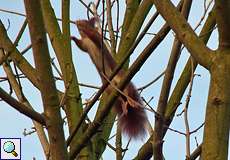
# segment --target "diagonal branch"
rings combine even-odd
[[[0,19],[0,48],[3,48],[15,63],[19,69],[20,69],[22,73],[26,75],[27,77],[31,82],[33,84],[38,88],[39,88],[38,80],[37,79],[36,75],[36,71],[32,66],[32,65],[28,63],[28,61],[24,58],[11,41],[7,35],[7,33],[5,29],[3,24],[2,23]]]
[[[213,55],[211,50],[205,46],[205,45],[198,37],[182,15],[178,12],[174,5],[168,0],[152,0],[156,7],[158,11],[163,17],[176,34],[178,38],[186,47],[197,62],[206,68],[209,69],[211,64],[212,57]]]
[[[129,24],[127,24],[128,30],[126,27],[124,31],[127,33],[122,34],[121,40],[119,45],[118,52],[116,56],[116,59],[119,63],[123,56],[127,54],[127,52],[134,42],[138,34],[139,33],[144,21],[147,16],[147,15],[152,7],[153,6],[151,0],[144,0],[146,1],[142,1],[142,2],[139,6],[134,15],[135,16],[129,19],[131,19],[131,23]],[[130,20],[124,19],[128,21]],[[123,33],[123,30],[122,31]]]
[[[7,103],[18,111],[30,118],[42,124],[42,125],[46,125],[46,123],[44,117],[42,115],[28,107],[22,103],[18,102],[15,98],[12,97],[1,88],[0,89],[0,98],[1,98]]]

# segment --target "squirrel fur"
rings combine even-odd
[[[71,37],[71,38],[81,50],[88,53],[92,61],[95,65],[103,83],[106,81],[105,76],[109,77],[117,65],[114,59],[110,53],[108,49],[102,40],[102,36],[101,35],[96,27],[95,23],[97,19],[93,18],[89,20],[80,20],[76,21],[76,24],[81,36],[81,40],[75,37]],[[142,100],[136,88],[131,81],[122,92],[130,98],[128,98],[123,95],[119,96],[119,97],[114,105],[114,109],[118,114],[118,127],[120,127],[123,133],[129,137],[135,139],[143,137],[146,133],[147,116],[144,109]],[[124,70],[121,70],[115,77],[113,83],[118,84],[120,80],[124,74]],[[106,90],[109,94],[114,88],[110,87]],[[131,100],[128,99],[131,98]]]

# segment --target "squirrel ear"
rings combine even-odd
[[[100,20],[98,16],[94,16],[96,17],[93,17],[87,21],[89,22],[91,26],[94,26],[92,27],[98,30],[100,30]]]
[[[85,52],[87,52],[87,49],[82,42],[82,40],[75,38],[77,37],[71,36],[71,40],[73,40],[78,47]]]
[[[95,16],[91,18],[88,20],[89,23],[94,26],[99,22],[99,18]]]

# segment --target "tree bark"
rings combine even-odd
[[[65,142],[64,132],[63,127],[63,121],[60,112],[59,100],[55,84],[51,67],[50,59],[44,25],[42,15],[41,8],[39,0],[25,0],[25,5],[27,16],[32,46],[34,57],[35,65],[38,72],[38,81],[40,84],[40,88],[46,119],[47,129],[49,138],[50,146],[49,146],[51,158],[53,160],[68,160],[67,149]]]
[[[204,135],[202,149],[202,155],[201,153],[202,160],[227,160],[228,158],[229,131],[230,115],[230,57],[230,50],[220,52],[222,53],[217,52],[215,57],[213,61],[213,64],[210,71],[211,75],[211,81],[210,86],[207,106],[205,120]]]

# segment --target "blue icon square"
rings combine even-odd
[[[21,138],[0,138],[0,160],[21,160]]]

